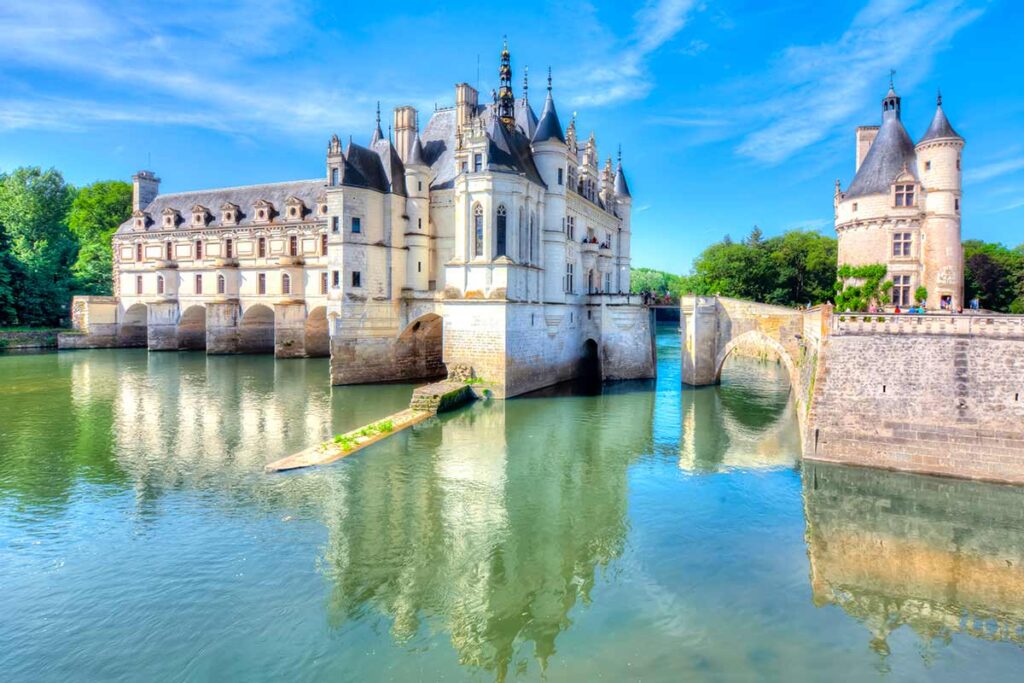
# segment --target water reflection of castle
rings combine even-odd
[[[888,639],[891,633],[905,624],[926,641],[949,642],[955,633],[1024,645],[1024,488],[814,463],[804,463],[803,482],[813,597],[816,605],[835,604],[864,624],[871,634],[870,646],[884,656],[889,652]]]
[[[342,513],[328,519],[330,538],[322,567],[335,584],[330,613],[336,625],[360,617],[368,606],[389,617],[393,636],[400,641],[413,637],[427,623],[447,631],[462,665],[494,672],[500,680],[523,662],[521,651],[530,649],[542,668],[556,651],[556,637],[571,625],[570,613],[577,603],[587,603],[600,569],[621,555],[627,532],[627,467],[638,454],[649,452],[655,394],[649,389],[633,392],[625,385],[598,397],[530,399],[481,405],[415,432],[401,453],[373,455],[394,458],[384,467],[352,468],[346,492],[348,509],[359,509],[359,517]],[[593,409],[581,410],[577,401],[593,401]]]

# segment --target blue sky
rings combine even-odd
[[[1019,72],[1024,10],[1012,0],[906,0],[758,2],[734,0],[654,0],[632,3],[467,3],[463,6],[413,3],[406,13],[388,13],[384,4],[264,0],[204,3],[101,0],[3,0],[0,11],[0,170],[26,165],[57,166],[74,184],[129,176],[147,165],[159,174],[164,192],[321,176],[326,142],[331,133],[366,141],[373,129],[373,107],[415,104],[424,113],[453,102],[453,83],[478,81],[485,94],[495,87],[501,36],[508,34],[516,84],[529,64],[534,108],[542,107],[546,67],[553,68],[556,101],[564,124],[575,110],[582,136],[594,128],[602,158],[621,145],[634,200],[633,263],[686,273],[699,250],[726,234],[741,238],[756,224],[769,236],[796,226],[831,231],[834,180],[849,184],[854,166],[854,125],[878,123],[890,67],[903,100],[904,121],[913,138],[922,135],[934,111],[935,91],[941,86],[947,115],[966,140],[963,237],[1024,243],[1024,81]]]

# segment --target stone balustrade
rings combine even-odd
[[[832,315],[830,335],[895,334],[945,335],[1011,338],[1024,338],[1024,316],[1000,314],[934,314],[847,313]]]

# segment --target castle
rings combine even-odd
[[[901,122],[901,99],[891,85],[882,103],[882,126],[861,126],[856,129],[856,176],[844,193],[837,179],[834,202],[839,264],[854,266],[885,264],[892,284],[891,297],[893,305],[905,307],[914,303],[916,290],[923,286],[927,291],[926,305],[933,310],[963,308],[963,253],[961,243],[961,154],[965,141],[952,127],[943,111],[941,94],[930,127],[915,145]]]
[[[480,104],[478,91],[464,82],[455,86],[455,107],[436,109],[420,131],[418,111],[408,105],[394,109],[393,132],[384,135],[379,118],[367,146],[330,138],[323,176],[319,179],[169,194],[159,193],[159,179],[149,170],[134,175],[133,214],[114,234],[114,297],[77,299],[72,310],[80,338],[66,340],[65,346],[146,346],[152,350],[205,349],[207,353],[274,352],[279,357],[331,356],[331,382],[341,384],[418,379],[442,375],[455,364],[494,387],[496,396],[512,396],[596,370],[603,379],[652,378],[655,370],[650,313],[630,296],[631,196],[620,159],[614,168],[610,156],[601,167],[594,133],[583,143],[577,139],[575,117],[564,130],[555,107],[549,70],[546,99],[539,118],[530,104],[525,74],[521,98],[513,94],[511,58],[506,44],[499,63],[500,87],[488,104]]]

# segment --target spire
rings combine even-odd
[[[926,132],[918,142],[920,144],[931,140],[943,138],[951,138],[962,139],[949,122],[944,112],[942,105],[942,98],[941,91],[938,91],[936,101],[936,110],[932,120]]]
[[[426,166],[421,138],[418,133],[417,133],[407,161],[405,166],[410,166],[419,165]]]
[[[897,94],[894,88],[893,78],[895,74],[895,70],[890,70],[890,76],[889,89],[883,101],[883,121],[890,118],[901,119],[901,99]]]
[[[373,134],[371,138],[370,145],[372,146],[383,138],[383,133],[381,129],[380,122],[381,118],[380,113],[380,103],[378,100],[376,108],[376,127]]]
[[[524,67],[523,90],[523,99],[522,97],[524,103],[528,102],[528,65]]]
[[[515,119],[514,102],[514,96],[512,90],[512,74],[510,62],[510,55],[506,38],[503,45],[499,70],[500,86],[497,97],[497,112],[500,119],[507,128],[513,128]]]
[[[552,86],[551,71],[549,66],[548,77],[548,90],[543,110],[535,133],[532,140],[534,144],[550,140],[556,140],[561,143],[565,144],[565,139],[553,100],[552,91]]]
[[[631,196],[624,173],[622,163],[621,143],[618,148],[618,161],[615,174],[614,187],[615,195],[622,198],[631,198]]]

